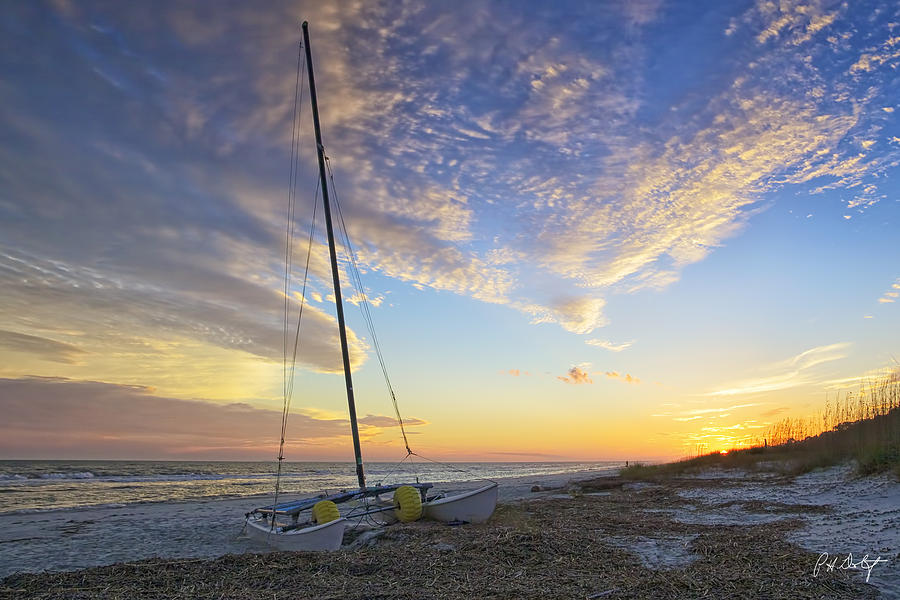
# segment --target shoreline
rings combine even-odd
[[[18,461],[26,466],[10,468],[0,476],[0,515],[42,513],[50,511],[116,508],[140,504],[205,502],[255,497],[262,504],[272,495],[275,485],[274,473],[261,473],[241,468],[244,464],[259,467],[258,463],[206,463],[146,461],[150,468],[143,471],[129,461],[97,461],[97,467],[86,461],[68,463],[60,461]],[[519,468],[520,463],[476,463],[467,471],[448,465],[440,465],[435,473],[428,468],[408,473],[396,470],[397,465],[372,464],[368,479],[371,485],[378,485],[386,475],[396,480],[415,477],[442,486],[489,477],[504,479],[587,472],[604,472],[622,467],[623,463],[615,461],[602,461],[595,463],[522,463],[525,468]],[[298,471],[285,473],[281,492],[291,498],[354,488],[356,479],[348,475],[352,470],[350,463],[305,463],[289,465]],[[47,467],[47,462],[59,463],[65,467]],[[10,466],[17,461],[0,461],[0,465]],[[193,467],[184,470],[179,463]],[[71,471],[73,465],[82,471]]]
[[[706,593],[711,597],[834,598],[900,598],[900,483],[890,477],[848,478],[848,470],[841,466],[790,479],[766,473],[716,472],[662,481],[627,481],[612,473],[589,472],[555,477],[518,477],[501,483],[501,504],[488,524],[452,527],[426,521],[386,528],[370,543],[332,553],[272,553],[243,545],[234,552],[203,556],[195,552],[125,564],[108,554],[110,565],[79,571],[11,575],[0,586],[0,598],[136,597],[152,589],[159,598],[268,598],[286,596],[367,598],[372,597],[420,598],[423,594],[451,598],[492,597],[698,597]],[[203,543],[205,533],[188,528],[183,543],[196,549]],[[69,538],[84,538],[91,524],[68,523]],[[868,569],[869,584],[859,562],[865,554],[884,559]],[[406,582],[412,587],[379,591],[378,584]],[[851,552],[857,569],[839,568]],[[218,523],[225,513],[207,515],[201,506],[199,513]],[[824,552],[838,564],[816,563]],[[530,492],[532,485],[561,488]],[[278,578],[289,570],[288,582]]]

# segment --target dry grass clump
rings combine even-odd
[[[45,599],[263,599],[298,598],[336,599],[613,598],[772,598],[874,598],[874,589],[850,579],[844,571],[811,576],[816,556],[784,541],[782,535],[799,522],[794,520],[755,526],[710,526],[685,524],[673,520],[662,508],[692,505],[668,488],[655,486],[637,491],[610,489],[608,495],[522,502],[500,506],[489,524],[455,527],[425,522],[390,527],[375,547],[330,553],[284,553],[231,555],[212,560],[151,560],[64,573],[22,574],[6,578],[0,586],[0,599],[24,598]],[[607,541],[632,537],[684,536],[697,559],[685,568],[659,569],[643,564],[638,556]]]

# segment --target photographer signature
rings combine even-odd
[[[841,556],[830,557],[828,552],[822,552],[819,556],[813,570],[813,577],[817,577],[823,566],[828,573],[837,569],[852,570],[866,570],[866,582],[868,582],[872,569],[880,563],[886,563],[889,561],[880,557],[874,559],[870,559],[867,554],[857,562],[854,563],[852,553],[848,554],[844,560],[839,563]]]

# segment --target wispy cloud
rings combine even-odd
[[[23,328],[36,320],[61,332],[76,330],[77,349],[69,349],[68,358],[80,350],[107,353],[103,346],[112,334],[121,344],[125,335],[137,339],[167,341],[191,339],[273,361],[281,361],[283,296],[274,288],[239,277],[236,273],[223,273],[185,259],[175,263],[148,264],[141,268],[142,277],[128,276],[56,260],[52,261],[19,252],[0,253],[0,282],[3,286],[6,306],[4,321]],[[340,372],[336,320],[321,309],[306,305],[299,357],[304,364],[324,372]],[[368,346],[350,329],[348,333],[352,364],[359,366],[365,359]],[[73,312],[65,309],[69,306],[78,306],[80,310]],[[221,290],[227,290],[219,300],[215,298]],[[24,343],[22,338],[17,338],[19,348]],[[220,250],[228,257],[226,246]]]
[[[601,298],[591,297],[578,297],[553,300],[550,305],[526,304],[513,304],[524,312],[533,316],[531,323],[556,323],[571,332],[581,334],[587,333],[605,324],[607,319],[601,314],[606,301]]]
[[[593,338],[585,341],[586,344],[602,348],[614,352],[620,352],[632,346],[635,342],[631,341],[616,344],[607,340]]]
[[[706,394],[708,396],[722,396],[739,395],[768,392],[807,385],[821,380],[814,376],[813,367],[845,358],[849,343],[837,343],[810,349],[795,356],[760,369],[774,374],[762,377],[740,381],[729,386]]]
[[[900,278],[898,278],[892,285],[890,290],[885,292],[878,300],[879,303],[886,304],[892,303],[896,302],[900,293]]]
[[[705,415],[730,412],[739,409],[758,406],[758,403],[743,403],[745,404],[740,404],[721,407],[716,407],[696,409],[686,411],[682,414],[693,415]]]
[[[398,427],[399,423],[396,418],[392,417],[368,414],[364,417],[358,419],[358,423],[369,427],[382,428]],[[425,421],[414,417],[408,417],[403,419],[404,426],[421,426],[429,424]]]
[[[865,372],[859,375],[828,380],[822,383],[827,390],[844,390],[868,387],[882,381],[896,381],[900,380],[900,367],[893,365],[887,367],[872,369]]]
[[[34,354],[52,361],[67,363],[72,363],[85,351],[74,345],[38,336],[23,334],[10,331],[0,330],[0,346],[15,352],[26,352]]]

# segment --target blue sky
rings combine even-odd
[[[518,2],[152,3],[32,2],[7,5],[0,14],[0,400],[12,416],[0,452],[11,457],[260,458],[272,454],[281,403],[281,280],[299,22],[310,21],[326,146],[393,382],[424,454],[470,459],[510,456],[585,459],[676,456],[702,443],[714,449],[748,441],[781,417],[812,414],[827,393],[857,389],[860,381],[896,366],[896,331],[900,330],[900,252],[897,248],[900,144],[900,12],[888,2]],[[298,415],[289,458],[348,458],[344,404],[325,246],[317,234],[294,405]],[[355,308],[349,305],[352,353],[368,455],[389,459],[401,451],[390,411],[369,337]],[[303,116],[296,228],[306,231],[316,187],[308,106]],[[171,427],[205,411],[222,419],[218,429]],[[72,428],[72,410],[89,417]],[[122,414],[110,419],[110,401]]]

